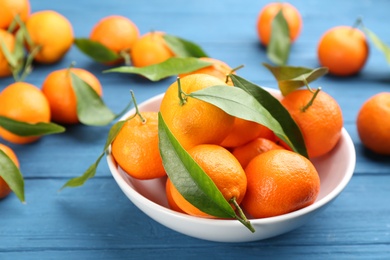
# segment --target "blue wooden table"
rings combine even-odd
[[[70,126],[64,134],[48,136],[35,143],[27,145],[15,145],[2,141],[11,146],[18,155],[25,180],[27,205],[22,205],[14,194],[0,201],[0,259],[111,259],[198,258],[202,257],[220,259],[246,258],[331,259],[390,259],[390,157],[377,156],[364,149],[358,137],[355,123],[358,110],[367,98],[379,92],[390,90],[390,68],[381,52],[374,48],[371,43],[369,60],[360,74],[347,78],[327,76],[315,82],[336,99],[342,108],[346,128],[354,142],[357,154],[357,162],[354,175],[348,186],[333,204],[311,222],[296,230],[284,235],[258,242],[230,244],[209,242],[185,236],[164,227],[149,218],[134,206],[120,190],[111,175],[105,160],[99,165],[96,176],[81,187],[57,191],[68,179],[82,174],[101,152],[109,127]],[[67,1],[31,0],[32,11],[47,9],[56,10],[68,18],[73,26],[76,37],[87,37],[93,25],[102,17],[114,14],[127,16],[137,24],[142,34],[152,30],[160,30],[197,42],[210,56],[223,60],[233,67],[245,65],[239,72],[241,76],[260,85],[276,89],[277,85],[272,75],[260,64],[268,61],[264,49],[260,47],[255,30],[255,24],[258,12],[268,2],[263,0],[255,1],[207,1],[151,0]],[[317,42],[325,30],[337,25],[352,25],[358,17],[362,17],[365,25],[377,33],[385,43],[390,44],[390,2],[385,0],[366,0],[330,1],[291,1],[301,12],[304,23],[303,31],[292,47],[289,64],[297,66],[318,67],[316,52]],[[53,65],[36,65],[26,81],[40,87],[47,74],[54,70],[68,67],[71,62],[94,73],[100,80],[104,88],[104,101],[114,112],[119,112],[130,99],[129,90],[133,89],[139,102],[164,91],[175,79],[170,78],[157,82],[123,74],[102,74],[107,67],[96,63],[73,47],[63,60]],[[0,79],[0,89],[13,82],[12,78]]]

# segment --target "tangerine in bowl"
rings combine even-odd
[[[354,145],[347,131],[343,128],[340,140],[332,151],[323,156],[311,160],[320,177],[320,191],[314,203],[301,209],[283,215],[261,218],[248,218],[256,232],[249,231],[242,223],[234,219],[221,219],[196,217],[170,209],[166,195],[166,177],[147,180],[139,180],[131,177],[118,166],[109,149],[107,155],[107,162],[112,175],[119,187],[132,203],[148,216],[163,225],[177,232],[200,239],[217,242],[246,242],[262,240],[286,233],[306,224],[317,214],[323,211],[344,189],[352,178],[356,162],[356,158]],[[139,111],[158,111],[164,94],[159,94],[138,105]],[[135,113],[135,109],[132,109],[121,118],[122,120]],[[271,93],[277,97],[281,95],[279,91],[266,88]]]

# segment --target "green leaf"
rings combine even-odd
[[[17,135],[26,137],[27,136],[39,136],[53,134],[65,132],[65,128],[61,126],[54,123],[46,123],[42,122],[36,123],[30,123],[19,121],[2,116],[0,116],[0,126],[9,131]]]
[[[74,42],[78,49],[91,58],[96,61],[101,63],[110,62],[114,61],[120,58],[121,58],[121,56],[113,51],[102,44],[96,41],[91,40],[87,38],[75,38]]]
[[[272,66],[268,64],[264,63],[263,64],[273,75],[278,82],[278,86],[283,96],[285,96],[291,92],[323,76],[328,73],[328,68],[324,67],[321,67],[313,69],[304,67],[284,66]]]
[[[71,73],[71,78],[72,86],[75,92],[77,100],[77,114],[79,119],[82,124],[94,126],[101,126],[106,125],[113,121],[117,116],[106,106],[101,98],[91,86],[73,73]]]
[[[162,159],[167,174],[175,187],[186,200],[202,211],[210,215],[222,218],[235,218],[245,225],[249,229],[253,232],[255,232],[249,221],[243,215],[243,218],[237,215],[231,206],[226,200],[213,181],[184,149],[171,132],[167,126],[160,112],[158,114],[159,148]]]
[[[0,44],[1,50],[5,57],[9,65],[14,68],[15,67],[17,66],[17,62],[18,62],[16,58],[7,47],[4,41],[0,38]]]
[[[25,202],[24,185],[24,180],[22,174],[18,168],[12,160],[0,149],[0,177],[6,182],[9,187],[15,194],[19,199],[21,202]]]
[[[67,187],[75,187],[82,186],[86,181],[95,176],[97,168],[100,162],[108,148],[111,144],[121,129],[125,122],[126,121],[119,121],[116,123],[111,127],[104,146],[103,151],[99,156],[95,162],[91,165],[89,167],[81,176],[76,177],[69,180],[62,186],[60,190],[61,190]]]
[[[280,10],[275,17],[272,22],[272,26],[271,35],[270,41],[267,47],[267,56],[274,64],[279,65],[283,65],[287,64],[289,56],[291,44],[289,33],[289,28],[286,20],[283,15],[282,10]]]
[[[390,64],[390,47],[385,44],[376,34],[367,28],[366,27],[362,27],[364,31],[376,47],[377,48],[381,51],[383,52],[388,63]]]
[[[179,37],[167,34],[164,34],[164,39],[169,47],[175,54],[176,56],[181,57],[198,57],[196,58],[204,57],[208,57],[208,56],[202,48],[198,45],[193,42],[187,40]]]
[[[244,90],[255,98],[278,122],[282,128],[284,133],[286,134],[286,137],[284,140],[282,135],[278,136],[288,144],[295,151],[308,158],[308,154],[306,148],[302,134],[298,126],[293,119],[288,111],[284,107],[279,100],[272,96],[269,92],[258,86],[248,81],[243,78],[236,75],[231,74],[230,76],[235,86]],[[289,139],[288,143],[285,139]]]
[[[143,67],[123,66],[116,68],[110,69],[103,72],[114,72],[123,73],[138,74],[143,76],[153,81],[157,81],[167,77],[184,73],[188,73],[212,65],[212,63],[201,60],[197,58],[190,57],[184,58],[173,57],[163,62],[156,64],[148,66]]]

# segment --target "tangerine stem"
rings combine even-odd
[[[18,79],[18,81],[24,81],[25,78],[31,73],[32,69],[32,63],[34,59],[34,58],[41,49],[43,47],[39,46],[35,46],[27,57],[25,65],[24,64],[24,69],[21,76]]]
[[[130,50],[128,47],[127,49],[121,50],[119,54],[124,60],[125,64],[125,65],[130,66],[131,66],[131,60],[129,52]]]
[[[236,213],[235,218],[239,221],[245,226],[253,233],[256,231],[250,222],[245,215],[241,208],[237,202],[235,197],[232,197],[229,202],[233,204],[238,212],[238,216]]]
[[[313,103],[316,97],[320,91],[321,89],[321,87],[320,87],[314,92],[313,96],[309,102],[302,108],[302,112],[305,112]]]
[[[187,94],[186,93],[182,91],[180,79],[180,77],[177,77],[178,89],[178,98],[179,96],[180,104],[181,106],[185,104],[187,100],[186,99]]]
[[[228,83],[229,79],[229,75],[234,73],[236,71],[244,67],[244,65],[240,65],[240,66],[233,68],[227,75],[226,73],[226,78],[225,83]]]
[[[138,115],[140,118],[143,124],[144,124],[146,123],[146,119],[142,116],[139,110],[135,97],[134,93],[131,89],[130,92],[132,97],[132,101],[133,101],[136,112],[135,116],[136,115]]]

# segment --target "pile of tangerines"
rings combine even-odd
[[[187,94],[216,85],[223,85],[227,88],[234,87],[228,76],[233,71],[227,63],[211,58],[202,58],[213,64],[207,67],[184,75],[178,75],[180,79],[167,88],[159,111],[170,130],[185,150],[214,182],[227,201],[235,201],[234,207],[240,205],[252,216],[256,218],[275,216],[293,211],[314,203],[320,190],[320,178],[310,159],[326,155],[335,147],[340,138],[343,125],[342,111],[336,101],[323,90],[302,89],[294,90],[281,98],[280,102],[289,113],[300,129],[308,152],[308,158],[295,152],[268,128],[260,124],[230,115],[218,107],[182,94]],[[38,63],[53,63],[59,61],[68,51],[74,42],[72,25],[63,15],[51,10],[30,13],[29,0],[0,0],[0,77],[14,76],[24,70],[25,74],[31,73],[28,60]],[[82,68],[65,68],[48,74],[40,88],[22,81],[6,86],[0,93],[0,116],[29,123],[52,122],[63,124],[75,124],[80,123],[77,113],[77,103],[71,80],[70,72],[74,73],[91,87],[101,97],[102,87],[99,81],[93,74]],[[139,112],[126,121],[112,142],[111,150],[113,157],[125,172],[137,179],[165,178],[166,174],[158,143],[158,112]],[[115,54],[113,59],[101,62],[111,65],[131,61],[132,66],[143,67],[160,63],[176,55],[164,41],[163,32],[151,32],[141,36],[136,25],[124,16],[108,16],[97,22],[90,34],[89,39],[104,46]],[[365,35],[357,28],[342,26],[326,31],[318,44],[318,58],[321,65],[327,67],[330,73],[341,76],[357,74],[363,67],[368,57],[368,45]],[[357,121],[359,135],[364,145],[376,153],[390,155],[390,126],[382,123],[383,118],[390,116],[390,93],[380,93],[362,106]],[[258,17],[257,29],[261,43],[267,47],[271,38],[273,17],[281,10],[289,28],[291,43],[297,38],[303,22],[297,9],[286,3],[271,3],[262,9]],[[166,192],[169,205],[175,210],[200,217],[213,217],[195,207],[182,196],[171,180],[167,177]],[[12,143],[23,144],[36,141],[40,136],[23,137],[0,127],[0,138]],[[18,160],[10,148],[1,143],[0,150],[18,167]],[[8,194],[11,190],[1,176],[8,173],[0,173],[0,199]],[[23,38],[22,48],[17,40]]]

